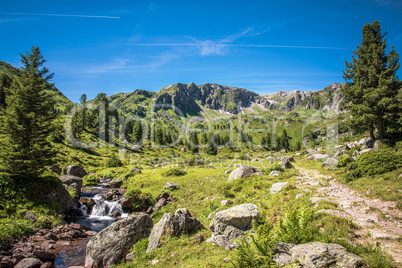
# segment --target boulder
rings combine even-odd
[[[113,188],[120,188],[123,184],[123,180],[122,178],[119,178],[115,179],[110,182],[109,181],[108,187]]]
[[[49,189],[40,197],[45,200],[57,203],[60,206],[62,215],[63,214],[67,214],[71,209],[75,207],[72,197],[63,185],[60,185],[56,187],[51,189]]]
[[[141,146],[137,145],[133,145],[132,149],[138,151],[142,151],[142,150]]]
[[[83,183],[82,178],[78,177],[79,176],[67,175],[63,175],[59,177],[59,179],[66,188],[70,188],[74,190],[75,194],[75,201],[78,201],[80,197],[82,185]]]
[[[166,183],[166,184],[164,188],[167,189],[177,189],[180,185],[176,183],[170,182]]]
[[[177,236],[183,233],[191,233],[203,227],[199,220],[191,216],[190,212],[185,208],[180,208],[174,213],[169,213],[165,214],[161,219],[154,227],[148,239],[148,246],[146,252],[149,252],[158,247],[160,242],[161,237],[166,234]]]
[[[275,156],[269,156],[265,159],[268,161],[272,163],[276,161],[276,160]]]
[[[153,208],[154,213],[155,212],[158,211],[164,206],[168,203],[166,199],[164,198],[160,198],[156,203]]]
[[[288,182],[276,182],[278,183],[274,183],[271,187],[270,192],[271,194],[275,194],[287,186]]]
[[[317,153],[319,154],[313,154],[312,156],[315,161],[322,161],[330,156],[327,154],[323,154]]]
[[[294,158],[291,156],[285,156],[283,157],[282,157],[281,161],[283,162],[287,160],[291,162],[294,162]]]
[[[39,259],[35,258],[26,258],[22,260],[14,267],[17,268],[40,268],[42,264],[42,263]]]
[[[288,152],[287,151],[286,149],[281,149],[283,150],[279,151],[279,153],[283,154]]]
[[[256,205],[250,203],[248,204],[240,204],[226,210],[221,211],[216,213],[210,225],[210,228],[212,232],[212,242],[217,245],[224,246],[226,250],[236,247],[237,243],[231,240],[237,239],[241,239],[245,232],[251,230],[252,226],[252,221],[257,219],[258,215],[258,209]]]
[[[362,262],[362,258],[354,254],[348,252],[343,246],[336,244],[329,244],[318,242],[312,242],[312,243],[297,245],[291,248],[289,252],[293,259],[299,263],[304,267],[321,267],[337,267],[350,268],[359,267],[363,264]]]
[[[322,163],[322,167],[329,166],[336,166],[338,162],[337,159],[333,158],[329,158]]]
[[[233,202],[233,201],[229,199],[225,200],[222,200],[221,202],[221,206],[228,206],[234,203]]]
[[[359,145],[361,145],[365,146],[369,148],[372,148],[374,143],[372,139],[370,138],[372,137],[364,137],[366,138],[362,138],[359,142]]]
[[[87,245],[85,261],[85,267],[89,268],[96,267],[108,267],[120,263],[129,252],[133,245],[140,240],[149,236],[153,225],[152,219],[147,214],[141,213],[135,213],[128,217],[114,223],[97,234],[90,239]]]
[[[283,162],[282,163],[282,169],[285,169],[283,170],[287,169],[292,168],[292,164],[290,163],[289,159],[285,158]]]
[[[232,172],[234,170],[230,169],[228,170],[227,170],[223,173],[226,175]]]
[[[361,151],[360,150],[360,155],[368,152],[373,151],[373,149],[371,148],[367,148],[369,149],[365,149]]]
[[[95,201],[91,198],[85,197],[81,197],[80,200],[81,203],[86,206],[87,210],[87,213],[90,214],[92,210],[92,209],[95,205]]]
[[[48,169],[55,173],[59,175],[62,173],[62,168],[56,164],[51,164],[53,165],[47,166]]]
[[[23,213],[25,218],[32,223],[35,223],[37,221],[37,217],[33,212],[29,211],[26,211]]]
[[[233,170],[229,176],[227,183],[228,181],[228,183],[236,179],[243,178],[247,178],[253,175],[257,175],[260,176],[264,175],[262,172],[262,171],[250,166],[241,166]]]
[[[282,173],[279,171],[274,170],[274,172],[273,170],[270,174],[270,176],[278,176]]]
[[[76,176],[81,178],[85,176],[86,175],[88,175],[86,171],[80,166],[76,165],[70,165],[64,168],[64,173],[65,175],[69,175]]]

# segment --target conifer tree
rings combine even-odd
[[[6,93],[7,89],[11,86],[12,79],[7,75],[6,74],[2,74],[1,76],[0,74],[0,109],[5,109],[6,107]]]
[[[375,129],[379,139],[383,139],[387,128],[392,125],[388,123],[392,117],[395,122],[395,116],[401,115],[400,95],[397,97],[402,85],[396,73],[400,66],[398,53],[392,48],[388,55],[386,53],[386,41],[384,38],[386,34],[382,34],[380,25],[378,21],[374,21],[371,25],[368,22],[363,28],[363,33],[362,42],[353,53],[352,62],[346,62],[346,68],[344,72],[345,85],[342,89],[345,99],[347,108],[349,108],[353,116],[352,123],[355,128],[361,128],[369,131],[371,139],[375,139]]]
[[[55,116],[53,112],[53,108],[55,103],[53,95],[47,90],[51,86],[48,82],[53,76],[48,69],[41,66],[46,62],[38,47],[32,47],[31,51],[24,54],[20,53],[23,66],[18,78],[12,82],[9,93],[7,97],[7,107],[4,111],[1,121],[0,142],[1,149],[0,156],[1,169],[11,177],[20,182],[38,179],[46,164],[51,164],[55,152],[52,148],[48,138],[53,130],[53,120]]]
[[[80,96],[80,101],[82,108],[81,106],[82,112],[82,130],[85,130],[86,122],[86,108],[87,96],[86,94],[82,94],[81,98]]]

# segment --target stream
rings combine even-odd
[[[83,216],[73,221],[74,222],[88,227],[92,231],[99,232],[109,226],[117,220],[129,216],[125,214],[118,200],[110,201],[104,200],[103,195],[113,188],[104,188],[101,183],[99,187],[83,187],[82,190],[81,197],[91,198],[95,203],[89,215],[87,207],[80,202],[81,207],[79,208],[82,212]],[[63,246],[57,250],[59,250],[54,263],[54,267],[59,268],[66,268],[72,266],[84,266],[85,262],[86,246],[92,236],[87,236],[89,237],[75,239],[68,245]],[[119,215],[119,217],[113,217],[111,216]]]

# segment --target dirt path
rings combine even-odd
[[[333,179],[332,177],[320,174],[317,170],[310,170],[296,166],[296,169],[299,171],[300,175],[297,179],[300,188],[305,188],[313,186],[318,186],[317,192],[315,192],[316,196],[330,199],[330,201],[337,203],[338,207],[341,212],[333,211],[328,211],[328,213],[350,219],[361,227],[356,234],[361,236],[354,241],[358,243],[371,242],[379,242],[382,248],[392,256],[398,264],[402,264],[402,243],[398,242],[398,238],[402,238],[402,212],[395,208],[397,202],[389,201],[382,201],[378,199],[374,200],[367,198]],[[371,237],[367,238],[369,232]]]

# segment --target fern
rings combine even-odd
[[[318,233],[318,229],[313,225],[314,217],[314,210],[308,207],[306,207],[301,209],[288,211],[288,213],[284,217],[279,219],[278,224],[278,239],[283,242],[288,243],[298,244],[307,243],[313,240]]]
[[[274,234],[274,229],[271,223],[267,223],[254,228],[256,231],[255,235],[251,235],[243,237],[238,248],[237,247],[236,257],[235,261],[231,263],[236,267],[242,268],[247,267],[276,267],[275,262],[272,260],[273,256],[273,246],[276,245],[277,241]]]

